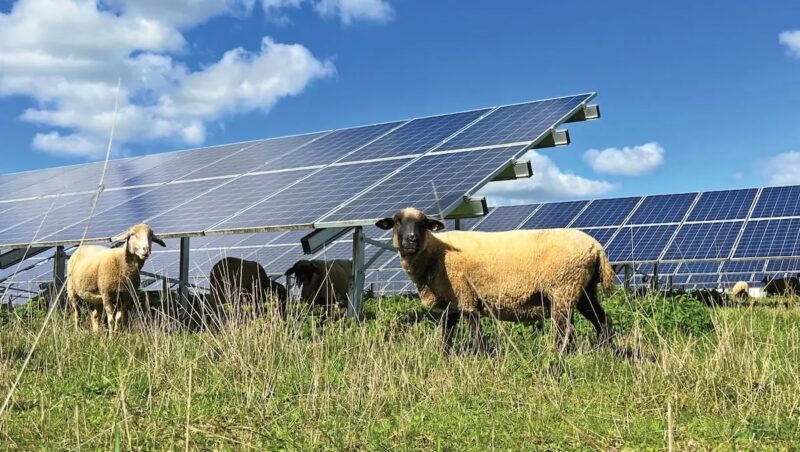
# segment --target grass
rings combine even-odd
[[[655,299],[631,304],[619,296],[606,302],[616,315],[628,305],[630,321],[624,321],[617,342],[655,355],[656,361],[632,361],[613,357],[609,350],[593,350],[591,327],[579,321],[579,351],[560,360],[552,348],[548,321],[543,332],[519,325],[485,323],[493,353],[478,355],[468,352],[465,327],[457,339],[460,350],[449,358],[440,354],[437,321],[419,308],[417,301],[398,298],[368,301],[369,320],[359,327],[343,319],[318,330],[312,321],[282,323],[266,319],[239,327],[232,326],[215,335],[176,333],[157,328],[135,328],[132,332],[108,338],[75,329],[66,313],[54,315],[14,396],[12,408],[0,420],[0,449],[145,449],[302,449],[306,450],[399,449],[485,450],[490,449],[666,449],[667,405],[672,405],[676,449],[792,448],[800,442],[800,310],[756,307],[701,310],[713,324],[711,332],[703,320],[693,329],[660,328],[653,306],[665,301]],[[0,398],[5,396],[21,365],[44,316],[30,308],[0,317]]]

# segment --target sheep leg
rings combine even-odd
[[[611,320],[597,300],[596,292],[588,288],[579,300],[576,306],[578,310],[586,319],[590,321],[596,330],[598,343],[600,345],[610,345],[612,340],[611,333]]]
[[[106,294],[103,294],[102,299],[107,321],[110,334],[115,331],[115,312],[110,296]]]
[[[449,354],[452,348],[454,331],[461,317],[460,312],[445,311],[442,316],[442,349],[444,354]]]
[[[73,310],[75,325],[76,329],[80,328],[81,319],[81,315],[78,303],[79,300],[77,294],[72,291],[68,291],[68,300],[70,305]]]
[[[469,315],[469,325],[473,338],[473,348],[475,352],[481,352],[486,350],[486,346],[480,322],[480,318],[479,314],[474,313]]]
[[[91,325],[93,333],[100,333],[100,326],[102,319],[102,307],[99,305],[90,305],[90,317]]]
[[[561,354],[572,352],[574,345],[573,341],[574,331],[574,326],[572,325],[571,310],[559,310],[553,312],[553,318],[555,329],[555,345]]]
[[[127,309],[124,305],[120,305],[116,311],[115,316],[115,331],[121,331],[124,327],[127,322]]]

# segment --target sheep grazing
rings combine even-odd
[[[287,298],[287,289],[279,283],[272,280],[261,265],[257,262],[231,257],[222,259],[213,266],[209,278],[211,289],[211,295],[207,309],[203,314],[216,316],[215,320],[220,322],[222,313],[221,306],[228,300],[238,301],[242,300],[252,303],[253,309],[257,311],[263,307],[264,303],[271,299],[276,301],[281,318],[285,318],[285,305]]]
[[[800,294],[800,280],[795,276],[791,277],[785,278],[771,278],[765,277],[760,281],[765,285],[764,292],[769,296],[792,296],[796,294]]]
[[[77,303],[82,300],[89,305],[92,330],[96,332],[100,331],[100,321],[104,310],[107,317],[108,327],[111,332],[119,331],[126,323],[128,310],[138,298],[137,294],[140,282],[140,271],[151,252],[151,244],[155,242],[165,248],[165,243],[145,224],[139,224],[132,227],[122,234],[111,240],[115,242],[124,242],[124,246],[113,248],[88,245],[80,246],[73,254],[68,262],[67,287],[68,300],[74,312],[76,327],[80,325],[80,311]]]
[[[285,272],[285,276],[294,276],[301,290],[301,298],[311,305],[320,305],[325,306],[324,316],[330,315],[335,306],[345,307],[352,275],[352,262],[348,260],[300,260]]]
[[[593,324],[600,344],[611,344],[611,320],[599,303],[595,288],[599,283],[607,294],[613,290],[615,274],[600,243],[586,233],[573,229],[521,230],[502,232],[457,231],[433,234],[444,227],[441,222],[431,219],[418,209],[408,208],[377,222],[376,226],[385,230],[394,229],[393,246],[399,251],[402,267],[417,287],[422,303],[429,308],[441,308],[446,310],[443,323],[443,349],[448,353],[452,344],[452,333],[462,313],[469,318],[475,347],[482,346],[479,316],[488,314],[500,320],[534,322],[548,316],[553,318],[556,328],[556,345],[562,351],[571,349],[574,333],[572,314],[574,307]]]
[[[743,281],[738,281],[733,287],[731,291],[731,295],[735,298],[745,300],[749,297],[749,285]]]

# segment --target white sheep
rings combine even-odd
[[[599,282],[606,293],[612,291],[615,275],[601,244],[586,233],[573,229],[523,230],[503,232],[457,231],[433,234],[444,227],[441,222],[431,219],[418,209],[409,208],[398,211],[393,217],[377,221],[376,226],[383,229],[394,229],[393,246],[399,251],[402,267],[417,287],[422,303],[429,308],[442,308],[446,310],[443,325],[443,346],[446,353],[451,347],[453,330],[462,313],[469,317],[476,348],[482,344],[479,315],[490,315],[501,320],[532,322],[548,316],[553,318],[556,328],[556,345],[563,351],[571,348],[573,339],[572,312],[575,307],[595,326],[600,344],[608,344],[611,340],[611,321],[598,302],[595,288]]]
[[[748,283],[743,281],[738,281],[733,287],[731,291],[732,295],[737,298],[742,299],[747,299],[749,296],[749,287]]]
[[[100,331],[100,322],[104,308],[107,318],[109,330],[113,332],[120,330],[127,320],[127,311],[136,299],[140,281],[140,271],[151,251],[151,243],[155,242],[163,247],[165,243],[153,233],[152,229],[147,224],[139,224],[132,227],[122,234],[112,239],[113,242],[124,241],[124,246],[116,248],[108,248],[101,246],[88,245],[80,246],[68,260],[67,291],[69,302],[74,312],[76,327],[80,325],[80,311],[77,303],[82,300],[89,305],[92,330],[96,332]]]

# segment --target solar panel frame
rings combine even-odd
[[[618,226],[624,223],[626,219],[642,200],[642,197],[627,197],[625,198],[616,198],[593,200],[575,219],[570,226],[582,229],[590,227],[607,227]]]
[[[538,208],[539,204],[531,204],[527,205],[522,205],[498,207],[483,221],[480,224],[476,230],[488,232],[505,231],[518,229],[521,224]]]
[[[660,257],[679,225],[668,224],[662,225],[628,226],[622,227],[607,246],[606,251],[611,261],[617,263],[627,262],[658,261]]]
[[[741,237],[732,255],[735,258],[791,258],[800,256],[800,218],[784,219],[749,220],[746,224]]]
[[[745,221],[725,221],[725,222],[703,223],[685,223],[681,225],[662,258],[664,260],[702,260],[706,259],[721,260],[729,257]]]
[[[562,202],[544,204],[520,227],[523,229],[539,229],[567,227],[587,205],[589,201],[566,201]]]
[[[758,189],[739,189],[737,190],[732,190],[701,192],[695,205],[686,220],[690,222],[727,220],[742,220],[746,219],[758,193]]]
[[[635,210],[626,223],[626,225],[643,225],[681,223],[697,198],[698,193],[682,193],[680,194],[660,195],[646,196]]]

